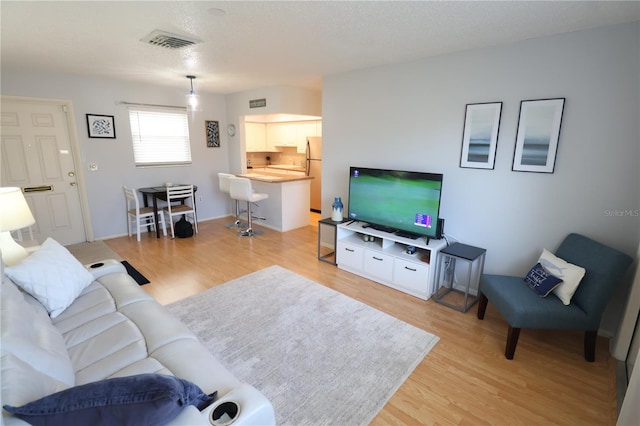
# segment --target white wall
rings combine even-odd
[[[46,73],[28,72],[3,68],[1,78],[1,94],[6,95],[71,100],[74,106],[82,163],[86,168],[89,162],[97,162],[99,170],[91,173],[85,168],[86,187],[95,239],[99,239],[126,234],[125,202],[122,185],[141,187],[159,185],[166,181],[192,183],[198,185],[197,196],[203,196],[203,202],[197,203],[199,220],[224,216],[230,211],[230,200],[218,190],[217,172],[228,170],[228,154],[229,148],[226,131],[221,132],[221,148],[207,148],[205,137],[205,120],[218,120],[222,129],[226,129],[225,96],[200,93],[203,104],[203,112],[190,113],[190,131],[192,162],[191,166],[169,167],[135,168],[127,108],[121,101],[180,106],[185,106],[185,96],[189,88],[187,79],[183,90],[93,78]],[[88,137],[85,113],[115,115],[116,140],[92,139]]]
[[[634,256],[638,246],[640,163],[639,101],[640,97],[640,30],[637,22],[482,49],[325,77],[323,84],[323,212],[328,213],[334,196],[348,197],[348,166],[362,166],[444,173],[441,214],[446,219],[445,231],[462,242],[487,248],[485,272],[524,275],[545,247],[553,251],[569,232],[582,233]],[[520,100],[566,97],[555,172],[551,174],[511,172]],[[459,168],[465,104],[502,101],[503,109],[494,171]],[[614,216],[611,212],[633,211],[632,215]],[[615,331],[618,318],[613,318],[608,328]],[[616,297],[625,297],[625,288]]]

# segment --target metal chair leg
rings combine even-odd
[[[237,235],[244,236],[255,236],[264,234],[265,233],[261,230],[254,230],[252,227],[253,222],[252,219],[251,202],[247,202],[248,222],[248,228],[244,230],[239,231]]]

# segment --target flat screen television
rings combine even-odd
[[[396,170],[390,170],[356,167],[350,167],[349,182],[348,213],[349,219],[365,222],[373,228],[378,229],[414,239],[423,236],[430,238],[438,238],[436,233],[439,213],[443,175],[439,174]]]

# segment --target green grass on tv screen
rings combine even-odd
[[[415,233],[433,235],[436,227],[440,196],[441,182],[422,179],[413,179],[385,174],[374,176],[362,173],[357,177],[351,177],[349,204],[350,218],[362,221],[369,222]],[[431,230],[415,223],[417,214],[431,217]]]

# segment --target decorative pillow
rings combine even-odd
[[[11,354],[33,369],[58,381],[66,384],[65,388],[75,385],[75,372],[67,350],[64,338],[58,329],[53,325],[47,312],[43,306],[29,295],[22,291],[8,279],[0,286],[0,321],[2,325],[0,335],[3,356],[2,363],[2,383],[3,387],[10,366],[5,364],[4,354]],[[22,404],[55,392],[51,391],[20,402]],[[33,374],[29,372],[24,374],[16,373],[15,377],[24,379]],[[20,366],[18,370],[25,371],[24,366]],[[19,388],[25,387],[22,383]],[[3,394],[3,400],[7,396]]]
[[[563,281],[556,277],[543,268],[539,262],[528,273],[524,280],[540,297],[545,297]]]
[[[93,280],[93,276],[68,250],[53,239],[48,238],[37,251],[17,264],[5,269],[5,273],[16,284],[36,299],[45,307],[51,318],[54,318],[64,311]]]
[[[168,375],[152,374],[142,374],[133,376],[114,378],[73,387],[29,403],[21,407],[5,405],[4,409],[32,425],[62,426],[73,425],[130,425],[134,426],[153,425],[164,425],[173,419],[188,405],[194,405],[202,410],[215,400],[217,392],[207,395],[197,386],[191,382]]]
[[[569,305],[572,298],[586,272],[584,268],[578,266],[567,262],[557,257],[546,249],[545,248],[538,262],[548,271],[555,276],[561,279],[562,283],[553,290],[553,293],[561,300],[564,305]]]

